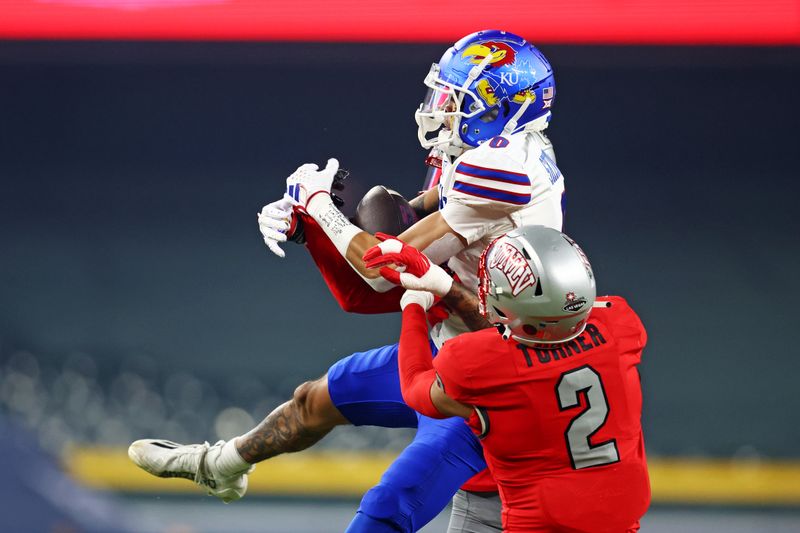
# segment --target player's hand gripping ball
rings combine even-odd
[[[367,268],[379,268],[381,276],[393,283],[411,290],[426,291],[440,297],[446,296],[452,286],[453,280],[442,268],[431,263],[427,256],[415,248],[402,242],[395,237],[381,233],[375,235],[381,242],[371,248],[364,254],[363,259]],[[396,270],[389,267],[390,263],[402,268]]]

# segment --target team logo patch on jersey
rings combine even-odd
[[[564,310],[568,312],[576,312],[583,308],[586,305],[587,301],[585,297],[579,297],[575,295],[575,293],[570,291],[566,294],[565,299],[565,304],[563,307]]]
[[[510,244],[506,243],[501,243],[496,246],[489,262],[488,268],[494,268],[500,270],[505,276],[509,282],[512,292],[512,296],[516,296],[526,288],[534,285],[537,280],[528,262],[519,250]]]

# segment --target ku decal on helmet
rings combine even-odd
[[[529,344],[565,342],[582,334],[596,296],[595,280],[587,257],[577,244],[564,234],[544,226],[526,226],[517,229],[492,242],[482,254],[479,266],[479,289],[480,311],[491,323],[497,325],[504,337]]]
[[[521,37],[494,29],[475,33],[463,38],[446,51],[438,63],[433,64],[425,80],[428,91],[425,99],[415,114],[420,142],[424,148],[441,147],[463,149],[477,146],[484,141],[501,134],[510,134],[528,129],[539,130],[546,128],[555,94],[555,87],[552,68],[540,51]]]

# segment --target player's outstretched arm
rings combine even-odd
[[[477,296],[462,285],[454,280],[440,267],[432,263],[425,254],[398,239],[380,233],[375,236],[381,240],[380,244],[373,247],[365,253],[364,260],[368,268],[377,269],[384,278],[407,289],[426,291],[440,297],[465,323],[473,332],[492,326],[479,312],[479,302]],[[388,265],[402,266],[403,271],[392,269]]]
[[[399,308],[399,301],[403,291],[402,287],[397,287],[385,292],[377,292],[353,269],[348,261],[338,253],[336,248],[314,219],[306,213],[298,211],[294,213],[302,226],[305,239],[305,245],[327,286],[341,308],[346,312],[371,314],[397,312]]]
[[[319,225],[328,236],[341,255],[347,259],[357,273],[365,279],[374,289],[382,292],[391,288],[375,271],[370,271],[361,259],[366,250],[378,243],[376,238],[352,224],[339,210],[331,198],[330,193],[334,175],[338,169],[338,161],[330,159],[326,168],[319,170],[316,165],[303,165],[287,179],[287,195],[293,198]],[[437,260],[445,260],[462,248],[467,243],[453,231],[441,215],[436,212],[419,221],[401,235],[408,242],[421,249],[427,249],[436,242]]]
[[[401,301],[403,311],[402,328],[400,338],[398,360],[402,395],[405,402],[418,412],[432,418],[445,418],[455,416],[469,418],[473,410],[471,406],[463,404],[449,397],[438,383],[433,365],[432,355],[428,338],[428,330],[425,312],[434,300],[431,293],[419,291],[406,291]]]
[[[417,249],[424,250],[434,247],[437,262],[443,262],[466,246],[466,242],[450,227],[439,212],[437,211],[420,220],[398,236],[400,239]],[[378,273],[368,268],[362,260],[365,253],[381,241],[374,236],[363,231],[363,235],[357,235],[349,244],[346,255],[349,262],[365,277],[378,277]]]
[[[331,201],[323,197],[318,200],[313,200],[308,212],[320,225],[341,253],[361,276],[368,280],[380,279],[379,273],[367,267],[362,258],[367,250],[380,243],[376,237],[352,225]],[[434,245],[438,250],[438,260],[445,261],[464,247],[465,243],[449,226],[440,213],[434,212],[416,223],[400,235],[401,239],[418,249],[426,249]]]

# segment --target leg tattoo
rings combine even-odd
[[[304,425],[299,407],[294,400],[290,400],[277,408],[264,419],[259,425],[243,436],[238,439],[236,447],[238,452],[245,461],[252,464],[265,460],[280,454],[300,451],[310,447],[331,431],[332,427],[318,428],[310,428]]]
[[[332,402],[327,388],[327,375],[313,382],[306,382],[297,388],[292,399],[278,407],[257,426],[245,435],[237,439],[236,448],[240,455],[246,462],[253,464],[281,454],[300,451],[312,446],[330,432],[337,425],[349,424],[348,420],[341,414]]]

